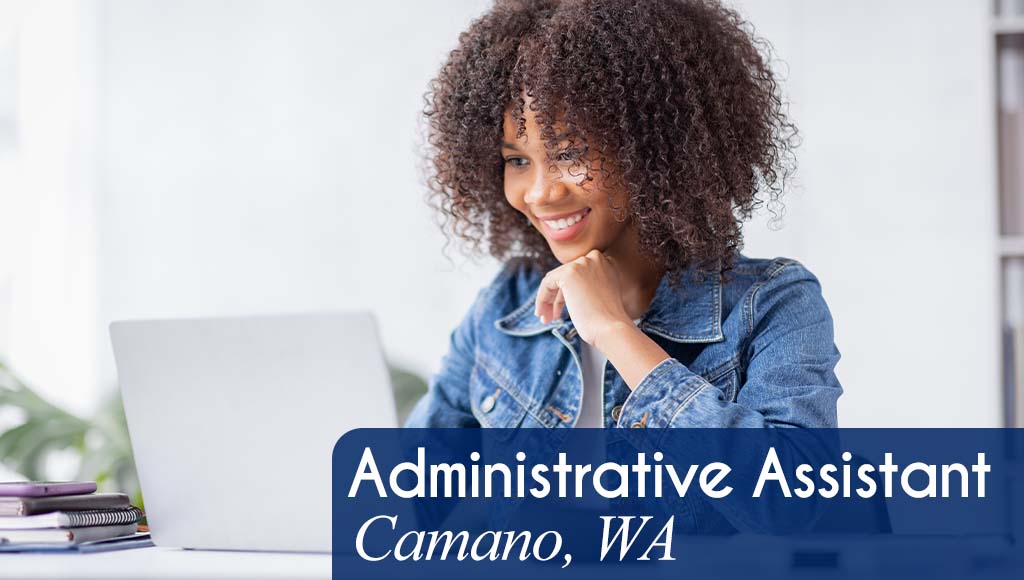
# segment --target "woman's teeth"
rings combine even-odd
[[[563,230],[579,222],[586,214],[588,210],[584,210],[569,217],[556,220],[543,220],[545,224],[554,230]]]

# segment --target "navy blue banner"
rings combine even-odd
[[[1024,552],[1018,540],[1024,525],[1024,429],[851,429],[829,430],[775,429],[516,429],[363,429],[339,438],[333,457],[333,541],[335,578],[622,578],[624,574],[653,578],[703,574],[719,578],[822,576],[884,578],[923,574],[933,578],[1023,577]]]

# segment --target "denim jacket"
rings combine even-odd
[[[833,371],[840,355],[834,343],[832,318],[816,277],[797,261],[788,258],[754,259],[739,255],[725,282],[720,275],[710,275],[702,284],[685,280],[674,289],[667,276],[661,281],[649,309],[640,320],[639,328],[670,354],[631,391],[610,363],[605,366],[603,385],[605,427],[837,427],[836,401],[843,391]],[[583,393],[579,338],[570,319],[543,324],[534,314],[534,300],[543,272],[521,262],[510,262],[479,295],[463,321],[451,335],[450,349],[427,394],[419,401],[406,424],[411,427],[573,427],[577,421]]]

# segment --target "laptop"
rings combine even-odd
[[[373,316],[366,312],[225,318],[119,321],[109,326],[133,451],[153,541],[160,546],[209,549],[330,552],[331,548],[331,461],[334,444],[345,431],[361,427],[396,427],[395,406]]]

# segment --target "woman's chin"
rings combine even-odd
[[[595,248],[595,246],[583,244],[570,244],[549,243],[549,246],[556,259],[562,264],[566,264],[584,256]]]

